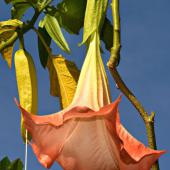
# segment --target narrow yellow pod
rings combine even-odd
[[[18,91],[19,95],[20,103],[23,108],[29,112],[33,114],[37,114],[38,102],[38,98],[37,79],[36,72],[33,60],[30,54],[22,49],[20,49],[15,53],[14,60],[15,64],[16,76]],[[26,131],[23,124],[23,119],[21,116],[21,134],[24,141],[25,143],[26,136],[25,138]],[[28,135],[28,140],[32,139],[31,138],[29,134]]]

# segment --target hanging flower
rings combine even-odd
[[[32,115],[25,110],[18,103],[18,105],[22,112],[24,119],[25,126],[33,138],[30,144],[35,154],[42,165],[49,169],[55,160],[62,166],[64,170],[149,170],[154,163],[164,151],[158,151],[150,149],[146,147],[127,132],[120,122],[118,109],[118,105],[122,97],[120,97],[112,103],[111,102],[109,89],[105,71],[100,54],[99,37],[95,32],[91,39],[85,60],[83,65],[78,84],[74,98],[70,106],[60,112],[44,116],[40,116]]]

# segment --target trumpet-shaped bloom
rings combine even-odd
[[[18,103],[18,105],[22,112],[25,126],[33,138],[31,144],[33,150],[39,161],[44,167],[49,168],[55,160],[62,166],[64,170],[149,170],[154,163],[164,151],[158,151],[150,149],[146,147],[132,136],[127,131],[120,122],[118,109],[118,105],[120,101],[121,96],[111,104],[109,89],[105,71],[100,54],[99,43],[99,38],[97,33],[95,33],[91,40],[80,76],[78,84],[74,98],[70,106],[60,112],[49,115],[43,116],[32,115],[25,110]]]

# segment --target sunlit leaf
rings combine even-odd
[[[70,53],[70,50],[68,45],[62,33],[61,29],[57,20],[55,17],[47,14],[44,19],[45,27],[48,33],[57,45],[63,50],[68,53]]]
[[[2,28],[3,29],[9,29],[7,28],[11,29],[15,29],[22,26],[23,22],[22,24],[22,21],[15,19],[10,19],[12,20],[8,20],[0,22],[0,32]]]
[[[91,0],[87,0],[87,4],[86,9],[84,23],[84,27],[83,42],[81,43],[85,43],[92,33],[93,34],[96,30],[99,31],[100,31],[102,27],[105,17],[108,1],[108,0]]]
[[[52,96],[58,96],[60,100],[61,106],[63,108],[67,107],[71,102],[73,98],[77,85],[77,83],[79,75],[79,71],[74,63],[65,59],[65,58],[60,55],[58,55],[58,56],[50,58],[47,66],[49,70],[50,79],[50,83],[51,89],[50,91]]]
[[[16,19],[12,20],[9,20],[0,22],[0,45],[3,44],[10,39],[13,35],[18,34],[14,31],[16,31],[16,29],[22,26],[22,22]],[[10,68],[11,68],[12,62],[12,56],[13,48],[13,44],[11,44],[11,45],[2,50],[1,53],[3,57],[6,61],[9,67]]]
[[[78,34],[80,30],[83,26],[87,0],[67,0],[63,0],[62,2],[58,4],[56,8],[53,7],[49,9],[48,8],[48,12],[53,14],[57,18],[60,25],[62,27],[67,31],[72,34]],[[101,30],[101,40],[103,40],[105,44],[106,49],[109,50],[112,46],[112,42],[113,35],[112,37],[113,31],[113,27],[109,20],[108,20],[106,16],[102,29]],[[104,19],[104,15],[103,17],[102,21]]]
[[[58,76],[57,75],[56,70],[52,61],[52,58],[49,58],[47,63],[48,73],[49,71],[50,86],[50,93],[52,96],[59,97],[60,95],[60,88],[58,80]]]
[[[2,51],[2,55],[4,59],[7,63],[9,68],[13,67],[12,66],[12,56],[13,50],[13,46],[13,45],[6,48]]]
[[[40,11],[46,7],[48,5],[49,5],[52,0],[37,0],[37,7],[39,10]]]

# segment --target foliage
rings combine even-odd
[[[0,170],[22,170],[23,169],[23,165],[21,160],[19,159],[17,159],[11,162],[8,157],[4,157],[0,162]]]
[[[37,76],[35,66],[32,57],[28,52],[23,49],[18,49],[20,50],[16,51],[14,58],[15,68],[17,84],[20,103],[26,110],[33,114],[37,114],[38,106],[38,93]],[[23,117],[21,115],[21,133],[24,143],[26,139],[26,137],[29,141],[31,138],[29,134],[27,138],[26,135],[26,130],[24,127],[23,121]]]
[[[38,37],[38,49],[40,61],[42,66],[45,68],[47,64],[48,58],[48,52],[44,46],[39,36]],[[46,40],[46,43],[48,47],[50,46],[51,42],[51,38],[43,25],[39,24],[38,31],[44,40]]]
[[[108,0],[63,0],[57,4],[57,0],[5,0],[6,4],[10,4],[11,8],[11,19],[0,22],[0,52],[1,52],[10,69],[12,64],[13,51],[13,47],[16,40],[19,39],[20,44],[20,48],[24,52],[20,56],[23,57],[26,52],[26,48],[24,45],[23,35],[32,29],[37,33],[38,43],[39,58],[43,68],[48,67],[50,84],[50,91],[51,95],[59,97],[61,108],[65,108],[70,105],[71,102],[75,93],[79,76],[79,71],[74,63],[65,59],[63,56],[54,54],[50,47],[51,47],[51,41],[53,41],[65,52],[69,54],[72,53],[61,29],[64,28],[69,34],[79,34],[82,27],[84,31],[82,43],[86,44],[88,49],[93,36],[96,34],[100,37],[98,44],[100,44],[100,40],[103,41],[107,50],[111,51],[111,56],[107,65],[120,90],[124,93],[138,111],[143,119],[147,129],[147,133],[149,141],[149,145],[152,149],[156,149],[156,144],[154,132],[154,112],[150,115],[145,111],[143,107],[130,90],[126,86],[122,80],[116,69],[119,62],[121,45],[120,38],[119,0],[112,0],[112,12],[114,20],[114,31],[112,25],[106,15],[108,4]],[[28,71],[21,66],[29,65],[29,62],[22,61],[19,66],[15,65],[16,73],[19,68],[19,73],[24,73],[23,77],[19,79],[22,87],[17,86],[19,93],[23,87],[27,90],[27,94],[22,92],[23,96],[19,95],[20,99],[28,99],[30,103],[33,98],[29,98],[33,92],[33,88],[27,81],[27,85],[31,87],[31,88],[24,87],[24,76],[31,82],[30,73],[36,75],[32,68]],[[21,161],[18,159],[12,162],[7,157],[0,161],[0,169],[7,170],[21,170],[23,166]],[[34,14],[30,20],[25,21],[23,16],[27,14],[26,11],[31,8],[34,10]],[[19,56],[14,62],[16,63],[21,61]],[[27,110],[35,114],[36,111]],[[39,21],[38,29],[34,27],[38,24]],[[18,53],[16,51],[15,57]],[[21,130],[23,127],[21,123]],[[156,165],[157,169],[158,165]],[[25,136],[25,129],[24,134]]]
[[[70,50],[68,45],[61,31],[61,29],[57,20],[55,17],[48,14],[47,14],[44,19],[43,22],[44,26],[46,29],[46,30],[50,36],[59,47],[64,51],[68,53],[70,53]]]
[[[61,106],[61,108],[65,108],[70,104],[72,100],[77,86],[77,82],[79,77],[79,71],[74,63],[65,59],[65,58],[60,55],[56,56],[50,57],[47,65],[49,71],[50,81],[50,92],[52,96],[56,96],[59,97]]]
[[[80,29],[82,28],[84,21],[84,17],[86,6],[87,0],[64,0],[60,3],[59,3],[55,9],[53,9],[53,11],[61,26],[62,27],[66,29],[69,33],[74,34],[78,34]]]
[[[0,22],[0,44],[3,44],[8,40],[15,34],[16,34],[16,29],[21,27],[22,26],[22,22],[16,19],[12,19],[14,20],[11,20]],[[6,61],[9,67],[10,68],[11,68],[12,62],[12,58],[13,46],[13,42],[11,45],[6,47],[5,49],[1,51],[3,57]]]
[[[39,27],[39,31],[47,40],[47,45],[50,46],[51,38],[47,38],[49,33],[50,36],[56,43],[60,48],[69,53],[70,53],[70,50],[62,32],[60,27],[64,28],[67,31],[72,34],[79,34],[80,29],[85,25],[84,43],[86,41],[90,34],[94,31],[96,26],[100,24],[101,28],[101,40],[103,40],[105,44],[106,49],[109,51],[112,45],[113,33],[113,27],[105,15],[107,7],[107,0],[102,0],[103,5],[102,9],[97,0],[96,4],[95,1],[88,1],[90,2],[87,6],[87,8],[96,8],[95,13],[86,13],[86,15],[92,16],[90,20],[94,20],[93,25],[88,25],[88,22],[91,23],[91,21],[84,21],[86,6],[87,0],[64,0],[56,5],[51,4],[52,0],[5,0],[6,3],[12,5],[11,10],[11,18],[23,20],[22,19],[26,12],[29,8],[33,8],[38,13],[44,13],[45,15],[44,19],[41,22],[41,26]],[[47,51],[43,49],[42,43],[38,40],[38,44],[40,59],[42,66],[45,67],[47,62]],[[12,56],[12,47],[13,43],[11,43],[9,47],[0,52],[3,52],[3,56],[7,55],[9,57],[5,57],[7,61],[9,66],[11,66]],[[12,35],[5,40],[9,42],[13,35]],[[97,23],[100,17],[102,17],[102,21],[101,23]],[[27,26],[27,23],[24,20],[23,29],[24,31],[24,25]],[[91,9],[86,11],[92,11]],[[46,32],[44,29],[45,26]],[[98,19],[94,18],[98,17]],[[87,29],[90,28],[90,30]]]
[[[96,31],[99,31],[100,33],[100,30],[102,27],[106,12],[107,6],[108,1],[106,0],[102,0],[98,1],[94,0],[88,0],[87,3],[85,15],[84,24],[84,30],[83,39],[83,43],[85,43],[90,36]]]

